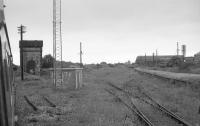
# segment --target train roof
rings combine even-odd
[[[3,0],[0,0],[0,23],[3,24],[1,23],[5,21],[4,10],[4,5]]]
[[[4,8],[4,4],[3,0],[0,0],[0,29],[4,28],[3,29],[5,30],[5,35],[7,39],[7,43],[9,48],[10,54],[12,57],[12,53],[9,39],[8,32],[5,20]]]

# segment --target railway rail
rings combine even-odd
[[[124,105],[131,111],[134,113],[136,113],[140,119],[142,119],[147,126],[154,126],[148,118],[138,109],[137,108],[134,104],[130,105],[127,103],[121,98],[116,94],[110,90],[106,89],[104,90],[106,91],[110,94],[117,98],[117,100],[118,98],[120,102]]]
[[[47,98],[48,97],[42,96],[43,99],[52,107],[56,107],[56,105]]]
[[[163,106],[161,105],[151,97],[144,92],[144,91],[142,92],[140,91],[143,97],[135,96],[129,91],[119,87],[111,83],[108,83],[109,86],[119,91],[120,92],[125,94],[128,98],[130,102],[130,104],[125,103],[127,104],[125,106],[131,110],[131,111],[136,113],[145,124],[149,126],[154,126],[156,123],[156,121],[160,121],[159,119],[153,122],[151,116],[147,115],[149,114],[144,111],[144,110],[142,111],[141,107],[139,107],[137,106],[145,103],[148,107],[154,108],[153,112],[157,110],[157,113],[160,113],[164,119],[164,115],[167,116],[168,119],[172,119],[173,120],[169,120],[173,122],[172,124],[176,125],[187,126],[192,126],[192,124],[191,124],[175,114]],[[119,99],[124,105],[125,101],[114,93],[110,91],[106,90],[107,92],[111,94],[115,97]],[[136,102],[141,102],[141,104],[136,105]]]
[[[32,102],[31,101],[28,97],[29,96],[24,96],[25,101],[26,101],[31,108],[35,111],[41,110]],[[41,96],[44,101],[46,101],[46,104],[47,102],[49,106],[53,108],[54,108],[57,106],[46,97],[45,96]]]

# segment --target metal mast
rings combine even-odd
[[[54,62],[53,79],[54,86],[56,87],[60,85],[62,85],[62,36],[61,19],[61,0],[53,0],[53,52]]]

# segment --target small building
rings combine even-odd
[[[167,65],[172,58],[175,57],[180,57],[178,58],[183,59],[183,55],[178,55],[180,56],[174,55],[161,55],[157,56],[154,55],[150,56],[137,56],[136,60],[136,64],[141,65],[149,66],[153,66],[157,65],[163,67],[167,66]]]
[[[20,54],[20,62],[21,66],[23,63],[23,68],[24,72],[30,73],[31,74],[40,75],[41,63],[42,57],[42,53],[43,41],[41,40],[23,40],[19,42]],[[23,58],[23,62],[22,60]]]
[[[194,61],[194,57],[185,57],[184,59],[186,63],[192,63],[193,65]]]
[[[194,62],[195,64],[199,64],[200,62],[200,52],[199,52],[195,54],[194,57]]]

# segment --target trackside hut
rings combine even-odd
[[[20,52],[21,58],[23,55],[23,66],[24,72],[30,73],[33,74],[40,75],[41,65],[42,53],[43,41],[41,40],[23,40],[19,42]]]

